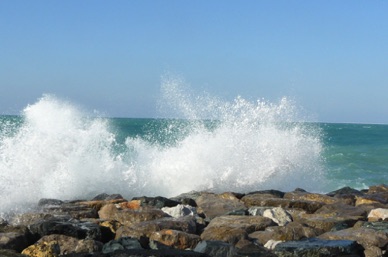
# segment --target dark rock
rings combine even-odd
[[[245,196],[255,194],[272,195],[270,196],[278,198],[283,198],[285,194],[286,193],[278,190],[259,190],[261,191],[256,191],[245,194],[247,195]]]
[[[97,212],[98,210],[92,205],[82,204],[86,202],[78,201],[76,202],[65,202],[60,205],[43,205],[42,208],[43,212],[54,215],[69,215],[73,218],[75,219],[88,218],[98,218],[98,214]]]
[[[204,253],[210,256],[215,257],[233,257],[235,252],[235,247],[231,244],[225,242],[219,241],[212,241],[206,240],[199,243],[194,250],[196,252],[200,253]]]
[[[105,193],[101,193],[103,194],[100,194],[93,198],[92,201],[99,200],[106,200],[106,201],[118,199],[123,199],[122,195],[120,194],[112,194],[110,195]]]
[[[25,226],[14,226],[9,225],[2,227],[0,230],[0,248],[5,249],[9,249],[14,250],[18,252],[20,252],[29,245],[33,243],[35,241],[34,240],[27,227]]]
[[[173,207],[179,204],[180,204],[180,202],[163,197],[159,196],[155,197],[148,197],[144,196],[142,197],[135,197],[131,199],[134,200],[140,200],[140,205],[144,207],[145,206],[151,206],[160,209],[164,207]]]
[[[333,197],[340,197],[346,195],[355,195],[360,196],[364,194],[364,193],[358,190],[354,189],[350,187],[344,187],[337,190],[327,193],[326,195]]]
[[[40,238],[46,235],[57,234],[69,236],[74,237],[78,239],[86,239],[101,240],[101,231],[99,225],[89,222],[83,222],[76,220],[69,220],[53,219],[51,220],[44,220],[30,225],[29,228],[33,236]]]
[[[104,245],[102,251],[104,253],[111,253],[117,250],[139,249],[143,249],[138,239],[135,238],[123,237],[117,240],[113,240],[105,244]]]
[[[245,243],[243,246],[239,247],[236,245],[235,251],[233,256],[236,257],[277,257],[277,256],[267,249],[263,247],[248,241],[248,243]]]
[[[9,249],[0,249],[0,256],[3,257],[28,257],[27,255],[21,254],[13,250]]]
[[[280,243],[275,246],[274,253],[279,257],[297,257],[302,256],[309,257],[342,256],[347,256],[351,255],[356,256],[364,256],[363,248],[354,241],[348,240],[325,240],[314,238],[298,241],[291,241]]]
[[[63,201],[56,199],[49,199],[43,198],[39,200],[38,205],[38,206],[42,207],[43,206],[58,206],[64,203]]]

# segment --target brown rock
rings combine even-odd
[[[246,208],[243,202],[242,202],[236,197],[231,194],[226,193],[219,195],[211,193],[202,193],[196,200],[198,208],[198,213],[203,213],[207,218],[212,219],[217,216],[219,216],[231,211],[240,209],[244,209]]]
[[[361,217],[355,216],[338,216],[334,213],[319,213],[317,214],[303,214],[296,220],[299,222],[307,225],[313,228],[315,228],[317,233],[322,233],[327,232],[333,229],[335,230],[352,227],[357,221],[361,219]]]
[[[127,209],[122,210],[117,208],[115,204],[109,204],[102,207],[98,213],[100,218],[106,220],[115,220],[121,223],[122,225],[129,226],[136,223],[158,219],[170,216],[165,213],[159,209],[148,207],[143,207],[137,210]]]
[[[149,239],[155,241],[157,241],[163,244],[174,248],[183,249],[194,249],[197,244],[201,241],[200,237],[197,235],[191,234],[184,232],[175,230],[167,229],[162,229],[164,230],[153,232],[152,232]]]
[[[263,201],[269,199],[283,199],[279,196],[277,196],[273,194],[265,193],[254,193],[246,195],[240,200],[248,207],[257,206],[266,206],[262,204]],[[267,205],[270,206],[274,206],[272,205]],[[278,207],[276,206],[275,206],[273,207]],[[282,207],[284,207],[283,205]]]
[[[376,185],[370,186],[368,192],[367,192],[368,194],[381,193],[388,193],[388,185],[382,184],[378,185]]]
[[[59,256],[60,252],[60,249],[58,244],[54,242],[46,243],[48,242],[41,242],[43,243],[38,243],[30,246],[22,251],[22,253],[31,257],[55,257]]]
[[[249,234],[249,238],[258,240],[260,244],[264,245],[270,240],[283,241],[287,241],[300,240],[306,238],[316,237],[318,235],[314,229],[300,223],[296,222],[292,222],[287,224],[287,225],[283,227],[275,226],[268,227],[263,231],[257,231]]]
[[[325,204],[331,204],[341,202],[342,200],[338,198],[334,198],[329,196],[315,193],[302,192],[296,191],[298,192],[293,191],[295,192],[291,192],[285,193],[285,194],[283,198],[286,199],[304,201],[308,201],[319,202]]]
[[[205,229],[201,236],[201,240],[217,240],[227,242],[232,244],[236,244],[239,240],[247,238],[248,234],[255,231],[264,230],[265,228],[275,224],[269,219],[264,217],[258,216],[220,216],[213,219]]]
[[[372,246],[382,248],[386,246],[388,242],[388,237],[386,233],[382,231],[375,231],[377,230],[361,227],[356,228],[350,228],[333,232],[328,232],[323,234],[318,237],[322,239],[337,240],[352,240],[356,241],[360,244],[366,249],[370,249]]]
[[[367,212],[365,209],[341,203],[336,203],[334,204],[329,204],[325,205],[316,211],[315,214],[335,214],[335,216],[339,216],[344,217],[351,216],[360,217],[360,219],[365,219],[367,214]]]
[[[116,231],[116,235],[115,239],[118,239],[122,237],[132,237],[136,238],[140,240],[145,237],[149,238],[152,233],[155,232],[160,231],[164,229],[168,229],[181,231],[192,234],[196,234],[196,223],[194,217],[184,216],[186,217],[176,218],[168,217],[159,219],[132,224],[131,226],[122,226]]]

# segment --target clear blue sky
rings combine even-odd
[[[71,0],[58,1],[46,0],[1,0],[0,5],[0,114],[17,114],[28,104],[33,103],[45,93],[50,93],[83,106],[88,109],[95,109],[113,116],[136,117],[155,117],[162,74],[166,72],[178,73],[198,92],[205,91],[225,99],[232,99],[238,95],[252,100],[264,98],[274,102],[283,96],[290,96],[320,121],[347,122],[388,123],[388,1],[318,1],[237,1],[133,0],[129,1]]]

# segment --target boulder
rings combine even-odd
[[[373,229],[369,228],[361,227],[357,227],[353,228],[350,228],[332,232],[328,232],[321,235],[318,238],[329,240],[351,240],[356,241],[360,244],[366,249],[368,249],[372,246],[377,247],[381,249],[386,247],[388,243],[388,238],[387,234],[383,231],[377,231]]]
[[[335,230],[347,228],[352,227],[355,223],[361,219],[359,216],[347,216],[341,217],[334,213],[316,213],[312,214],[302,214],[295,220],[301,223],[303,223],[311,227],[316,229],[317,233],[322,233],[327,232],[331,230]]]
[[[99,225],[91,222],[83,222],[74,219],[70,220],[56,219],[51,219],[49,220],[43,220],[36,223],[30,225],[29,229],[35,238],[40,238],[46,235],[57,234],[69,236],[74,237],[78,239],[86,239],[101,240],[101,231]]]
[[[26,226],[19,226],[5,225],[0,228],[0,248],[5,249],[11,249],[20,252],[25,248],[30,245],[34,242],[34,240],[30,232]]]
[[[236,197],[230,197],[230,195],[226,196],[222,194],[219,195],[210,193],[204,193],[196,199],[196,201],[198,208],[198,212],[202,212],[208,219],[212,219],[217,216],[219,216],[231,211],[238,210],[246,208],[243,202],[242,202]]]
[[[181,231],[192,234],[196,234],[196,222],[194,217],[187,216],[180,218],[174,218],[170,217],[137,223],[130,226],[122,226],[117,230],[115,239],[119,239],[121,237],[132,237],[137,238],[141,241],[144,237],[148,239],[153,232],[160,231],[164,229],[168,229]]]
[[[300,223],[296,222],[292,222],[283,227],[275,226],[268,227],[263,231],[257,231],[250,234],[247,236],[252,240],[257,240],[260,244],[264,245],[268,243],[268,241],[272,240],[279,241],[292,241],[301,240],[306,238],[310,238],[318,236],[318,233],[314,229]]]
[[[46,243],[48,242],[41,242],[43,243],[38,243],[30,246],[23,250],[22,253],[23,254],[33,257],[56,257],[60,255],[60,248],[58,244],[54,242]]]
[[[280,226],[284,226],[289,223],[293,221],[292,216],[286,211],[283,208],[279,207],[275,207],[277,208],[268,209],[264,211],[262,216],[265,217],[269,218],[273,221]]]
[[[279,257],[297,257],[302,256],[309,257],[350,256],[363,256],[363,248],[354,241],[348,240],[324,240],[316,238],[312,238],[304,240],[298,241],[293,241],[283,242],[276,245],[274,249],[274,253]]]
[[[173,230],[169,229],[165,229],[151,233],[150,238],[149,236],[150,241],[156,241],[164,245],[174,248],[183,249],[181,250],[188,249],[194,249],[195,247],[201,240],[200,236],[192,234],[187,233],[182,231]]]
[[[138,249],[143,249],[143,247],[141,245],[139,240],[135,238],[123,237],[122,237],[117,240],[113,240],[103,245],[102,252],[105,253],[112,253],[115,251],[119,250]]]
[[[236,244],[239,240],[247,238],[249,234],[260,230],[264,230],[265,228],[274,224],[272,220],[264,217],[258,216],[220,216],[213,219],[205,229],[201,236],[201,240],[214,241],[222,241],[227,242],[232,244]]]
[[[225,242],[219,241],[212,241],[206,240],[199,243],[194,250],[195,252],[204,253],[208,255],[208,256],[217,257],[234,257],[235,249],[235,247],[231,244]]]
[[[5,257],[29,257],[26,255],[22,254],[10,249],[0,249],[0,256]]]
[[[121,225],[129,226],[140,222],[153,220],[158,219],[165,217],[169,217],[169,215],[159,209],[146,207],[138,209],[118,209],[115,204],[107,204],[101,208],[99,212],[98,212],[100,219],[109,220],[113,220],[118,221]]]
[[[289,192],[285,193],[284,197],[282,198],[287,199],[293,200],[306,201],[319,202],[325,204],[331,204],[341,202],[341,199],[332,197],[326,195],[314,193],[302,192],[297,192],[293,191],[295,192]]]
[[[175,218],[177,218],[189,215],[191,216],[195,216],[197,213],[196,208],[189,205],[185,205],[179,204],[177,206],[171,207],[163,207],[161,210],[171,216]]]
[[[180,204],[180,202],[166,198],[166,197],[159,196],[155,197],[149,197],[144,196],[140,197],[135,197],[131,199],[140,201],[140,206],[144,207],[147,206],[156,208],[160,209],[164,207],[173,207],[179,204]]]
[[[372,209],[368,215],[368,221],[376,221],[383,220],[383,221],[387,219],[388,217],[388,209],[382,208],[375,208],[377,209]]]

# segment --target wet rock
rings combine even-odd
[[[38,206],[43,207],[43,206],[47,207],[52,206],[59,206],[63,204],[64,202],[60,200],[56,199],[49,199],[43,198],[39,200],[38,205]]]
[[[315,193],[301,192],[297,192],[293,191],[295,192],[291,192],[285,193],[285,194],[283,198],[286,199],[294,200],[298,201],[308,201],[317,202],[325,204],[331,204],[336,203],[341,201],[341,199],[337,198],[335,198],[325,195]]]
[[[169,215],[159,209],[151,208],[142,208],[137,210],[131,209],[118,209],[115,204],[109,204],[102,207],[98,213],[100,218],[106,220],[115,220],[126,226],[129,226],[136,223],[158,219],[165,217],[169,217]]]
[[[301,240],[306,238],[310,238],[318,236],[318,233],[314,229],[300,223],[296,222],[292,222],[283,227],[275,226],[268,227],[263,231],[257,231],[252,233],[248,235],[250,239],[256,239],[260,244],[265,245],[268,241],[272,240],[281,241],[290,241]]]
[[[180,218],[171,218],[173,217],[164,218],[148,221],[137,223],[130,226],[123,226],[118,229],[116,233],[116,239],[123,237],[132,237],[140,239],[144,238],[149,238],[153,232],[160,231],[164,229],[168,229],[181,231],[192,234],[195,234],[196,230],[196,223],[194,217],[187,216]]]
[[[275,246],[274,253],[279,257],[295,257],[304,256],[308,257],[341,256],[363,256],[363,248],[354,241],[348,240],[325,240],[314,238],[298,241],[291,241],[280,243]]]
[[[175,218],[177,218],[190,215],[191,216],[195,216],[197,213],[196,208],[189,205],[184,205],[178,204],[177,206],[173,207],[163,207],[161,210],[171,216]]]
[[[34,237],[38,237],[38,238],[42,237],[46,235],[57,234],[69,236],[74,237],[80,239],[86,239],[101,240],[101,231],[99,225],[91,222],[82,222],[78,220],[71,220],[53,219],[50,220],[44,220],[30,225],[29,229]]]
[[[97,213],[98,209],[96,209],[94,205],[88,205],[86,201],[85,202],[79,201],[75,201],[77,202],[63,202],[62,204],[58,205],[43,205],[42,208],[42,212],[46,213],[51,214],[54,216],[61,215],[68,215],[75,219],[88,218],[98,218],[98,214]]]
[[[113,240],[105,244],[104,245],[102,251],[104,253],[112,253],[115,251],[119,250],[138,249],[143,249],[143,247],[141,245],[139,240],[135,238],[123,237],[117,240]]]
[[[148,197],[145,196],[141,197],[135,197],[131,199],[134,200],[139,200],[140,202],[140,206],[144,207],[147,206],[154,207],[160,209],[164,207],[173,207],[179,204],[180,204],[180,202],[163,197],[159,196],[155,197]]]
[[[0,249],[0,256],[5,257],[27,257],[27,255],[22,254],[10,249]]]
[[[18,226],[6,225],[0,228],[0,248],[5,249],[11,249],[20,252],[25,248],[30,245],[34,242],[34,240],[27,227],[25,226]]]
[[[323,234],[318,237],[322,239],[333,240],[352,240],[356,241],[360,244],[366,249],[369,249],[372,245],[381,249],[387,246],[388,241],[388,237],[386,233],[382,231],[377,231],[373,229],[362,227],[357,228],[350,228],[333,232],[328,232]]]
[[[242,209],[246,208],[243,202],[242,202],[236,197],[230,197],[229,194],[227,198],[225,195],[220,195],[209,193],[204,193],[196,199],[196,201],[198,208],[198,212],[202,212],[208,219],[212,219],[217,216],[219,216],[231,211]]]
[[[105,193],[101,193],[103,194],[100,194],[96,196],[92,199],[93,201],[98,200],[106,200],[106,201],[118,199],[124,199],[121,194],[112,194],[110,195]]]
[[[54,242],[46,243],[48,242],[44,242],[36,244],[35,244],[28,247],[22,251],[22,255],[23,254],[33,257],[56,257],[60,255],[60,249],[58,244]]]
[[[265,228],[274,224],[272,220],[264,217],[258,216],[220,216],[213,219],[205,229],[201,236],[201,240],[214,241],[222,241],[227,242],[232,244],[236,244],[239,240],[247,238],[249,234],[260,230],[264,230]]]
[[[151,233],[150,237],[148,238],[152,241],[156,241],[162,244],[173,248],[184,249],[194,249],[197,244],[201,241],[201,238],[197,235],[191,234],[184,232],[175,230],[167,229],[163,229],[163,230]]]
[[[358,190],[354,189],[350,187],[344,187],[337,190],[333,191],[329,193],[327,193],[327,195],[333,197],[337,197],[341,198],[342,196],[351,195],[355,195],[360,196],[364,194],[364,193]]]
[[[368,215],[368,221],[373,221],[386,220],[388,217],[388,209],[380,208],[375,209],[371,210],[369,214]]]
[[[270,197],[268,198],[272,198],[274,197],[279,198],[283,198],[285,194],[286,193],[278,190],[259,190],[261,191],[256,191],[248,193],[244,196],[253,195],[266,195]]]
[[[196,191],[192,191],[190,192],[184,193],[174,197],[170,198],[170,199],[175,201],[182,202],[183,204],[183,199],[191,199],[195,201],[203,192]],[[195,207],[197,206],[192,206]]]
[[[361,218],[357,216],[346,216],[342,217],[337,215],[334,213],[315,213],[313,214],[302,214],[295,220],[305,224],[313,228],[318,229],[315,231],[322,233],[327,232],[333,229],[337,231],[336,227],[342,229],[351,227]]]
[[[286,211],[282,208],[281,207],[277,207],[277,208],[268,209],[263,212],[263,217],[265,217],[269,218],[273,221],[280,226],[284,226],[289,223],[292,222],[292,216]]]
[[[232,257],[234,256],[235,248],[233,245],[225,242],[219,241],[212,241],[206,240],[199,243],[194,250],[195,252],[204,253],[210,256],[215,257]]]

